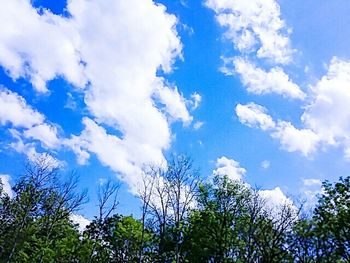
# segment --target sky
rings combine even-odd
[[[191,157],[204,180],[214,174],[225,174],[234,179],[239,179],[261,189],[262,193],[276,201],[306,199],[311,205],[320,189],[321,182],[325,180],[335,181],[341,176],[347,176],[350,165],[350,19],[350,3],[346,0],[296,0],[292,1],[282,0],[109,0],[0,0],[0,140],[0,176],[7,192],[23,170],[23,163],[48,152],[64,171],[76,170],[80,176],[80,187],[89,189],[90,202],[80,213],[90,219],[96,212],[96,190],[99,184],[109,178],[121,182],[119,213],[138,214],[139,204],[135,195],[144,165],[163,164],[171,154],[185,154]]]

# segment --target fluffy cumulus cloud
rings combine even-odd
[[[240,122],[250,127],[259,128],[263,130],[269,130],[274,129],[276,125],[271,116],[267,114],[267,109],[262,106],[258,105],[254,103],[250,103],[245,105],[239,104],[236,107],[236,114],[238,117]]]
[[[117,173],[120,173],[121,178],[128,182],[132,189],[136,186],[142,174],[141,168],[143,164],[155,163],[159,164],[165,161],[162,153],[161,148],[153,147],[146,145],[138,144],[137,142],[129,141],[107,133],[106,129],[97,124],[96,122],[88,118],[84,118],[83,122],[85,126],[85,128],[79,136],[74,136],[65,142],[76,153],[81,164],[86,163],[91,153],[94,153],[104,165],[108,166]]]
[[[277,138],[280,141],[282,148],[290,152],[294,152],[298,151],[302,153],[304,156],[308,156],[316,151],[320,141],[319,137],[316,133],[309,129],[299,129],[295,127],[289,122],[282,121],[278,121],[277,125],[271,135],[273,138]]]
[[[280,7],[275,0],[253,0],[249,1],[243,0],[206,0],[206,5],[210,8],[215,11],[217,20],[220,25],[226,29],[225,37],[233,42],[236,49],[244,53],[255,53],[258,58],[266,58],[276,63],[280,63],[285,64],[291,61],[293,51],[290,46],[290,42],[287,29],[285,23],[280,17]]]
[[[10,183],[10,181],[11,177],[9,175],[5,174],[0,174],[0,179],[4,193],[6,193],[11,199],[13,196],[13,194],[12,189]]]
[[[21,77],[27,77],[37,91],[42,92],[47,92],[46,82],[53,79],[57,76],[62,76],[75,85],[79,87],[83,87],[87,81],[83,73],[83,67],[77,46],[81,43],[75,29],[68,20],[43,9],[43,15],[39,14],[38,10],[34,9],[29,0],[16,0],[10,1],[4,0],[0,0],[1,9],[0,12],[0,23],[7,26],[0,29],[0,63],[7,71],[13,79],[17,79]],[[40,39],[40,45],[37,43]]]
[[[58,137],[58,128],[47,122],[47,121],[44,115],[31,107],[25,100],[25,99],[16,93],[2,87],[0,90],[0,123],[3,125],[8,125],[10,128],[10,132],[16,140],[20,140],[24,148],[23,138],[30,138],[35,141],[40,142],[45,149],[59,148],[60,144]]]
[[[239,51],[240,55],[236,57],[222,57],[224,65],[220,70],[227,75],[239,75],[243,85],[247,87],[247,91],[254,94],[261,95],[273,93],[286,97],[297,99],[304,99],[305,95],[298,85],[294,83],[281,66],[291,63],[294,51],[291,47],[289,36],[289,30],[286,26],[284,21],[280,18],[280,7],[276,0],[253,0],[249,1],[243,0],[206,0],[206,5],[214,11],[219,25],[225,29],[224,37],[232,42],[236,51]],[[260,67],[249,61],[248,57],[258,63],[267,59],[270,65],[276,65],[266,69]]]
[[[277,213],[279,208],[282,206],[287,206],[293,208],[295,208],[293,201],[288,197],[284,194],[280,187],[276,187],[276,188],[269,190],[259,190],[259,195],[266,201],[266,205],[274,212],[274,209]]]
[[[320,79],[312,88],[313,94],[313,101],[307,106],[305,111],[301,118],[305,125],[317,133],[321,140],[330,145],[336,145],[343,144],[347,150],[350,145],[350,110],[349,106],[350,96],[350,62],[341,60],[337,58],[333,58],[330,63],[327,74]]]
[[[267,71],[257,67],[253,64],[247,60],[242,58],[237,57],[230,61],[234,64],[234,71],[241,76],[242,83],[247,87],[247,91],[254,94],[260,95],[274,93],[281,95],[284,97],[288,97],[296,99],[305,99],[305,94],[301,90],[298,85],[295,84],[283,70],[283,69],[279,67],[275,67]]]
[[[34,110],[12,118],[13,123],[20,123],[29,129],[22,135],[27,139],[40,140],[44,148],[56,148],[62,145],[71,149],[77,154],[80,163],[86,163],[91,153],[96,154],[100,161],[118,173],[132,185],[135,179],[129,173],[137,173],[143,163],[164,161],[162,151],[168,148],[171,142],[170,122],[178,120],[188,125],[193,119],[188,110],[188,103],[178,89],[168,85],[164,78],[157,75],[160,70],[166,73],[171,72],[173,63],[177,58],[181,58],[182,45],[175,29],[177,22],[176,17],[167,13],[165,7],[150,0],[138,1],[70,0],[67,4],[66,10],[69,15],[65,17],[53,14],[49,10],[35,9],[28,0],[1,1],[0,22],[8,26],[0,28],[0,64],[13,79],[27,78],[38,92],[48,92],[47,82],[58,77],[62,77],[83,93],[86,106],[91,117],[83,120],[85,127],[82,133],[61,138],[56,135],[60,128],[43,121],[44,116],[36,114]],[[201,98],[198,94],[193,96],[193,109],[198,107]],[[33,116],[32,121],[22,116]],[[0,119],[2,124],[11,120]],[[37,40],[43,41],[39,46]],[[19,104],[24,105],[23,99]]]
[[[233,180],[242,180],[246,172],[246,169],[242,168],[238,162],[232,159],[230,159],[224,156],[221,156],[223,157],[217,159],[216,164],[216,168],[213,172],[213,175],[226,176],[230,179]]]
[[[279,140],[281,144],[282,148],[290,152],[300,151],[303,155],[308,156],[316,150],[319,142],[319,136],[310,129],[298,129],[290,123],[281,120],[275,121],[272,118],[267,112],[266,108],[259,105],[252,103],[245,105],[238,104],[236,107],[236,113],[241,123],[250,127],[257,128],[266,131],[270,132],[271,136]]]
[[[58,136],[57,137],[58,132],[57,127],[50,125],[46,123],[42,123],[29,129],[24,132],[24,136],[28,138],[31,138],[42,142],[43,147],[51,149],[53,148],[57,148],[60,144],[60,142]]]
[[[157,77],[157,70],[161,69],[165,72],[171,71],[172,63],[181,53],[181,44],[174,27],[177,22],[176,17],[166,13],[165,8],[161,5],[157,5],[152,1],[145,1],[141,4],[137,0],[129,1],[106,2],[101,0],[94,1],[76,0],[69,3],[68,10],[72,16],[72,24],[76,27],[81,40],[80,52],[86,64],[85,72],[91,84],[86,92],[85,103],[96,120],[84,119],[85,129],[79,137],[74,137],[75,147],[79,149],[87,156],[86,152],[94,152],[102,162],[121,174],[123,178],[131,184],[135,183],[135,177],[142,163],[157,162],[163,159],[162,150],[166,149],[170,143],[171,134],[167,119],[167,113],[171,118],[181,120],[186,123],[190,122],[191,118],[185,106],[185,101],[178,91],[167,86],[162,78]],[[102,124],[122,133],[122,137],[107,133]],[[164,107],[156,108],[154,100],[155,96]]]
[[[292,123],[281,120],[274,121],[271,116],[267,114],[267,110],[261,106],[252,103],[245,105],[238,104],[236,107],[236,113],[241,123],[251,127],[259,128],[270,132],[272,137],[279,140],[283,148],[290,152],[299,151],[307,157],[321,147],[334,146],[339,146],[343,147],[346,158],[350,157],[350,110],[348,106],[350,99],[350,62],[344,61],[337,58],[333,58],[330,63],[326,75],[321,78],[315,85],[311,87],[312,92],[310,96],[309,103],[304,107],[304,111],[301,117],[302,128],[298,129]]]
[[[3,87],[0,90],[0,123],[3,125],[10,124],[15,127],[31,128],[35,125],[43,123],[44,119],[44,116],[35,110],[27,104],[24,98],[13,92]]]

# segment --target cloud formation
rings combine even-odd
[[[0,91],[0,121],[1,125],[11,124],[12,126],[17,127],[30,128],[38,124],[43,123],[45,117],[40,113],[27,104],[24,98],[13,92],[1,86]]]
[[[68,81],[78,87],[84,87],[87,82],[83,72],[83,64],[79,52],[77,48],[80,44],[80,39],[75,29],[68,19],[53,14],[47,10],[42,10],[42,14],[39,14],[39,10],[35,9],[28,0],[16,0],[10,1],[4,0],[0,0],[1,9],[0,12],[0,23],[7,26],[0,29],[0,63],[7,71],[11,77],[15,80],[21,77],[29,79],[35,89],[40,92],[48,92],[46,82],[53,79],[58,76],[62,76]],[[40,44],[37,43],[40,39]]]
[[[285,66],[293,62],[293,54],[297,51],[292,49],[289,36],[291,31],[286,25],[285,21],[281,19],[280,7],[276,0],[253,0],[249,1],[241,0],[224,1],[220,0],[205,0],[206,6],[214,11],[216,19],[220,26],[225,30],[224,35],[225,39],[232,42],[235,50],[240,52],[232,57],[226,55],[221,57],[224,63],[220,70],[226,75],[236,75],[240,76],[241,82],[246,87],[248,92],[256,95],[275,94],[288,98],[304,100],[306,95],[284,70],[282,66]]]
[[[279,140],[282,148],[290,152],[300,151],[304,156],[308,156],[315,151],[318,145],[319,141],[319,137],[312,130],[308,129],[298,129],[289,122],[281,121],[283,120],[274,121],[271,116],[267,114],[267,109],[262,106],[258,105],[254,103],[250,103],[246,105],[237,104],[236,109],[236,113],[241,123],[250,127],[260,129],[264,131],[268,131],[272,137]]]
[[[316,151],[321,147],[325,148],[331,146],[337,147],[340,146],[344,149],[344,156],[350,159],[350,109],[348,106],[350,99],[350,62],[333,57],[328,67],[327,73],[311,87],[311,92],[308,104],[302,108],[304,108],[301,118],[302,128],[298,129],[292,123],[281,120],[274,121],[265,108],[259,105],[252,103],[245,105],[238,104],[236,107],[236,113],[241,123],[251,127],[258,128],[265,131],[269,131],[272,137],[279,140],[282,148],[290,152],[300,151],[303,155],[308,156]]]
[[[321,139],[326,144],[335,146],[340,145],[344,145],[346,156],[350,156],[348,154],[350,147],[350,110],[349,106],[350,96],[350,62],[338,59],[339,58],[334,57],[329,64],[327,74],[320,79],[312,89],[312,98],[311,103],[307,105],[305,111],[301,117],[302,122],[309,128],[313,130]]]
[[[274,129],[276,125],[271,116],[267,114],[267,109],[262,106],[258,105],[254,103],[250,103],[245,105],[239,104],[236,107],[236,113],[241,123],[253,128],[259,128],[263,130],[269,130]]]
[[[246,59],[237,57],[232,60],[226,60],[226,63],[231,62],[234,67],[233,72],[226,68],[227,69],[223,72],[227,74],[229,73],[232,74],[237,73],[241,78],[242,84],[247,87],[247,91],[254,94],[259,95],[270,94],[274,93],[280,95],[284,97],[296,99],[305,99],[305,94],[301,90],[298,85],[295,84],[283,70],[282,68],[278,67],[274,67],[267,71],[259,68]]]
[[[23,147],[25,147],[23,140],[26,139],[30,139],[41,143],[42,147],[49,149],[56,149],[61,145],[58,136],[58,131],[57,127],[47,122],[46,117],[41,113],[34,109],[27,103],[25,99],[18,94],[3,87],[0,90],[0,124],[9,126],[10,132],[14,138],[21,141]],[[14,144],[10,145],[14,147]],[[21,145],[17,145],[18,148]]]
[[[213,175],[226,176],[230,179],[233,180],[242,180],[246,172],[246,169],[242,168],[237,161],[228,158],[224,156],[221,156],[223,157],[217,159],[216,164],[216,168],[213,172]]]
[[[296,209],[292,200],[284,194],[280,187],[276,187],[276,188],[269,190],[259,190],[259,195],[265,200],[267,208],[269,208],[270,212],[272,211],[272,213],[276,216],[278,216],[279,208],[282,206],[287,206],[293,209]]]
[[[280,7],[275,0],[252,0],[248,1],[244,0],[206,0],[206,5],[214,11],[216,15],[216,19],[220,25],[226,29],[225,37],[233,43],[236,49],[243,53],[253,53],[259,58],[265,58],[270,60],[275,63],[286,64],[291,62],[293,51],[290,46],[289,33],[284,21],[280,17]]]
[[[30,108],[25,108],[23,99],[17,98],[17,110],[22,110],[20,115],[11,116],[11,120],[0,118],[2,124],[12,121],[14,125],[27,127],[22,136],[27,139],[39,140],[44,148],[55,149],[62,145],[72,149],[77,154],[79,163],[86,163],[91,153],[95,154],[102,163],[110,167],[129,183],[133,185],[134,179],[128,177],[129,173],[136,173],[145,162],[157,163],[164,160],[163,151],[169,147],[171,142],[170,122],[181,121],[188,125],[193,119],[187,108],[187,101],[177,88],[168,84],[164,78],[159,76],[159,72],[170,73],[175,60],[182,57],[182,45],[176,30],[177,18],[167,13],[165,7],[150,0],[109,1],[101,0],[90,1],[84,0],[69,0],[66,9],[68,16],[56,15],[45,9],[35,9],[28,0],[1,1],[0,22],[8,26],[0,28],[0,64],[13,79],[24,78],[29,80],[37,92],[48,93],[47,82],[56,78],[62,77],[84,96],[84,101],[90,115],[83,119],[84,129],[80,135],[73,135],[62,138],[57,135],[59,127],[44,122],[45,116]],[[198,94],[194,94],[192,107],[197,109],[201,98]],[[10,93],[5,91],[7,103],[11,103]],[[38,38],[43,42],[38,45]]]

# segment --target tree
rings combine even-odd
[[[157,247],[158,261],[162,262],[166,261],[169,257],[169,251],[167,247],[167,243],[169,235],[168,230],[169,230],[168,226],[170,219],[170,202],[169,187],[168,182],[165,175],[166,171],[161,167],[154,167],[150,176],[154,177],[153,178],[153,191],[151,200],[149,205],[150,207],[150,213],[152,217],[152,226],[154,231],[157,235],[158,243]]]
[[[145,223],[145,211],[149,214],[153,220],[153,226],[155,231],[158,235],[158,249],[159,259],[161,262],[173,259],[177,262],[182,261],[182,245],[184,241],[184,233],[183,229],[189,211],[194,207],[199,181],[198,172],[192,166],[192,161],[186,156],[179,155],[171,157],[166,166],[156,166],[148,167],[145,173],[144,185],[141,189],[140,199],[143,203],[142,210],[142,222]]]
[[[11,199],[5,196],[1,196],[1,201],[0,230],[1,234],[0,241],[3,248],[2,258],[5,259],[4,262],[19,262],[31,260],[37,262],[48,262],[57,260],[58,251],[62,251],[57,246],[66,242],[71,241],[75,238],[75,244],[79,245],[78,233],[74,226],[69,219],[70,214],[76,211],[85,202],[86,192],[76,193],[77,182],[77,178],[73,173],[66,182],[58,178],[59,168],[49,155],[41,155],[33,162],[29,162],[26,166],[26,172],[13,187],[14,197]],[[67,233],[67,237],[62,234]]]
[[[117,199],[120,186],[120,184],[116,183],[109,179],[104,183],[99,185],[97,193],[98,193],[98,214],[93,221],[87,228],[85,232],[85,236],[86,243],[91,243],[91,249],[89,258],[88,262],[104,262],[104,260],[108,259],[109,255],[109,251],[106,251],[106,247],[103,241],[103,228],[106,221],[116,209],[119,203]]]
[[[43,156],[38,156],[35,162],[28,162],[26,166],[26,173],[22,176],[17,184],[13,188],[15,195],[15,197],[7,203],[9,215],[3,229],[4,236],[2,241],[4,245],[4,258],[6,258],[6,262],[12,262],[15,256],[18,246],[23,245],[29,236],[33,235],[33,219],[39,217],[42,213],[43,205],[48,195],[54,187],[53,186],[57,173],[58,167],[52,160],[49,155],[41,155]]]
[[[190,219],[190,225],[188,226],[187,235],[191,238],[186,242],[187,260],[190,262],[213,262],[217,263],[226,262],[233,262],[238,259],[242,244],[239,233],[243,223],[243,215],[247,213],[247,203],[249,195],[249,191],[247,187],[238,182],[232,181],[225,176],[216,176],[213,180],[213,184],[205,184],[200,186],[197,210],[192,213]]]
[[[143,262],[144,260],[143,258],[145,246],[146,221],[148,214],[149,216],[150,210],[151,198],[153,197],[154,183],[155,183],[154,168],[152,167],[147,168],[149,169],[145,168],[143,172],[141,185],[139,187],[138,191],[138,195],[137,195],[141,202],[141,219],[142,229],[140,246],[139,251],[139,263]]]
[[[323,193],[319,199],[318,204],[315,209],[313,219],[315,226],[315,233],[318,238],[319,243],[321,243],[321,254],[326,254],[328,258],[333,258],[341,262],[350,262],[350,186],[350,177],[343,178],[341,177],[338,182],[333,184],[328,181],[323,182]]]
[[[184,237],[183,229],[185,218],[191,209],[194,208],[196,196],[198,192],[198,186],[200,182],[198,172],[192,168],[192,160],[185,156],[174,156],[169,163],[165,174],[167,182],[169,196],[169,200],[173,217],[175,244],[175,259],[176,263],[179,263],[181,259],[181,249]]]

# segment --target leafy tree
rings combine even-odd
[[[119,203],[117,199],[120,186],[118,183],[114,183],[112,180],[108,180],[108,181],[104,183],[99,185],[98,192],[98,202],[99,200],[98,209],[98,216],[95,216],[95,220],[89,225],[87,230],[85,233],[85,243],[90,244],[91,249],[89,254],[89,258],[87,262],[104,262],[109,259],[109,253],[107,250],[106,252],[103,236],[104,225],[106,221],[112,214],[116,209]]]
[[[247,213],[247,204],[249,193],[248,189],[242,184],[229,180],[227,177],[215,176],[213,184],[200,185],[200,192],[198,200],[198,210],[192,213],[190,220],[190,224],[188,227],[187,235],[191,237],[187,243],[187,262],[236,262],[242,245],[243,245],[239,237],[239,230],[243,223],[242,221],[243,215]]]
[[[217,175],[208,183],[199,183],[198,176],[192,168],[192,162],[187,158],[179,156],[168,162],[167,168],[153,167],[146,172],[138,195],[142,203],[142,215],[140,220],[133,217],[114,214],[118,205],[117,197],[119,185],[110,181],[100,186],[98,193],[99,204],[97,214],[84,233],[80,233],[70,218],[85,201],[86,194],[77,192],[77,178],[72,174],[67,181],[61,179],[58,167],[53,164],[48,156],[42,156],[37,161],[26,166],[26,172],[13,187],[14,196],[10,198],[4,191],[0,180],[0,262],[73,262],[114,263],[169,262],[255,263],[296,262],[307,263],[350,262],[350,177],[344,178],[333,184],[327,181],[323,183],[323,192],[311,216],[301,216],[300,211],[293,205],[287,203],[279,206],[272,205],[262,198],[261,193],[240,181],[233,181],[224,176]]]
[[[2,247],[1,262],[53,262],[58,260],[54,257],[59,249],[55,246],[64,240],[68,241],[62,234],[73,233],[78,236],[77,230],[69,221],[70,214],[76,211],[85,200],[85,193],[78,194],[75,192],[77,184],[76,178],[72,177],[65,183],[58,179],[58,168],[48,155],[39,156],[34,162],[26,164],[26,172],[13,187],[14,195],[12,199],[5,195],[1,195],[0,235],[0,244]]]
[[[323,182],[323,193],[319,199],[318,204],[315,209],[313,219],[315,226],[315,231],[319,241],[321,244],[321,250],[320,255],[324,254],[329,258],[334,258],[342,262],[350,262],[350,177],[344,178],[341,177],[338,182],[333,184],[327,181]]]

